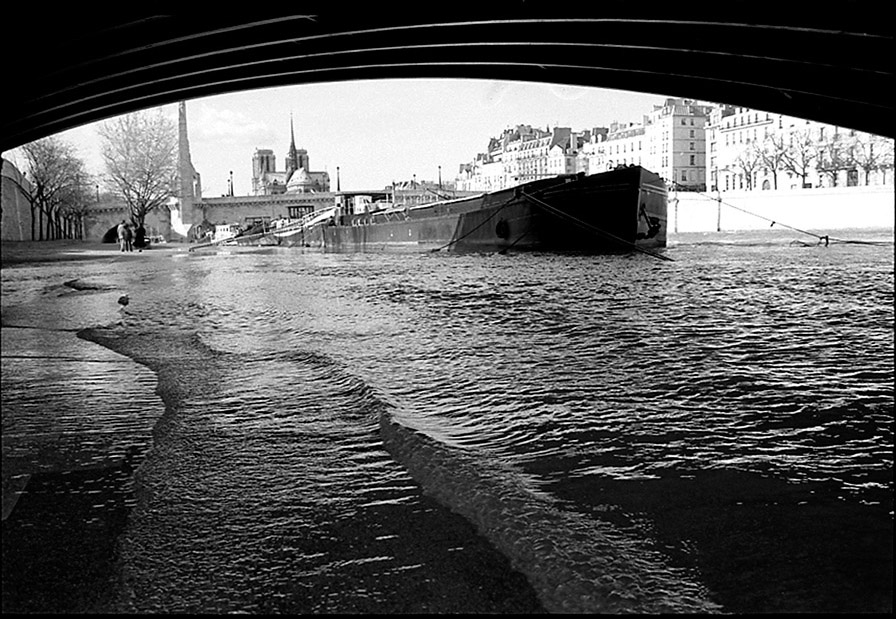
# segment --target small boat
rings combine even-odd
[[[339,252],[378,251],[504,251],[508,250],[565,251],[592,253],[622,253],[635,250],[648,251],[666,246],[667,192],[665,183],[658,175],[639,166],[630,166],[591,175],[571,174],[533,181],[502,190],[413,206],[391,206],[373,211],[367,204],[362,212],[349,212],[348,205],[341,204],[312,212],[304,218],[259,235],[233,239],[236,243],[307,247]]]

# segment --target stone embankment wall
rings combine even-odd
[[[2,159],[2,175],[0,189],[0,207],[2,207],[2,219],[0,219],[0,240],[7,240],[20,241],[31,240],[31,208],[25,192],[31,185],[21,172],[9,161]]]
[[[791,190],[711,193],[681,192],[669,194],[668,225],[669,232],[714,232],[719,228],[723,231],[757,230],[770,228],[772,221],[812,232],[842,229],[894,228],[894,212],[896,208],[893,184],[888,185]]]
[[[84,222],[84,228],[85,240],[94,241],[100,241],[109,230],[116,227],[123,219],[129,219],[129,212],[125,203],[116,201],[102,202],[96,207],[90,209],[85,213]],[[144,222],[147,235],[161,235],[170,240],[170,215],[167,208],[163,207],[152,211],[146,215]]]

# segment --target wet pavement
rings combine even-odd
[[[99,612],[116,610],[115,542],[133,503],[133,471],[152,443],[152,427],[165,408],[156,393],[156,377],[151,371],[128,358],[77,337],[85,319],[99,324],[120,319],[119,291],[85,280],[67,279],[65,265],[35,286],[14,269],[49,262],[133,259],[115,252],[110,245],[68,242],[2,244],[4,299],[0,332],[2,372],[2,502],[3,612]]]

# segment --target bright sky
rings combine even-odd
[[[460,164],[472,161],[476,154],[485,151],[490,137],[496,137],[507,127],[526,124],[543,128],[558,126],[582,130],[617,122],[636,122],[671,95],[684,98],[684,94],[657,95],[572,86],[484,80],[436,79],[419,80],[403,79],[316,84],[248,91],[187,101],[188,130],[193,164],[201,176],[204,197],[225,195],[232,170],[236,196],[251,193],[251,163],[256,147],[274,150],[277,170],[284,170],[290,139],[290,112],[294,121],[296,147],[308,151],[311,171],[329,171],[332,189],[336,190],[336,167],[340,168],[341,190],[381,189],[395,180],[438,180],[440,166],[443,181],[453,179]],[[92,124],[61,134],[74,145],[92,173],[101,172],[99,139]],[[164,106],[176,121],[177,105]]]

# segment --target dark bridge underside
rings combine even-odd
[[[225,4],[197,13],[152,16],[120,13],[111,8],[75,12],[19,3],[18,15],[3,8],[3,106],[0,151],[67,129],[142,108],[227,92],[304,83],[387,78],[477,78],[546,82],[613,88],[738,105],[815,120],[893,137],[893,39],[889,5],[877,1],[806,4],[797,16],[780,10],[792,3],[747,2],[650,3],[593,3],[596,8],[582,8],[571,2],[482,4],[472,9],[448,2],[436,12],[416,2],[374,12],[343,5],[324,4],[305,15],[236,14]]]

